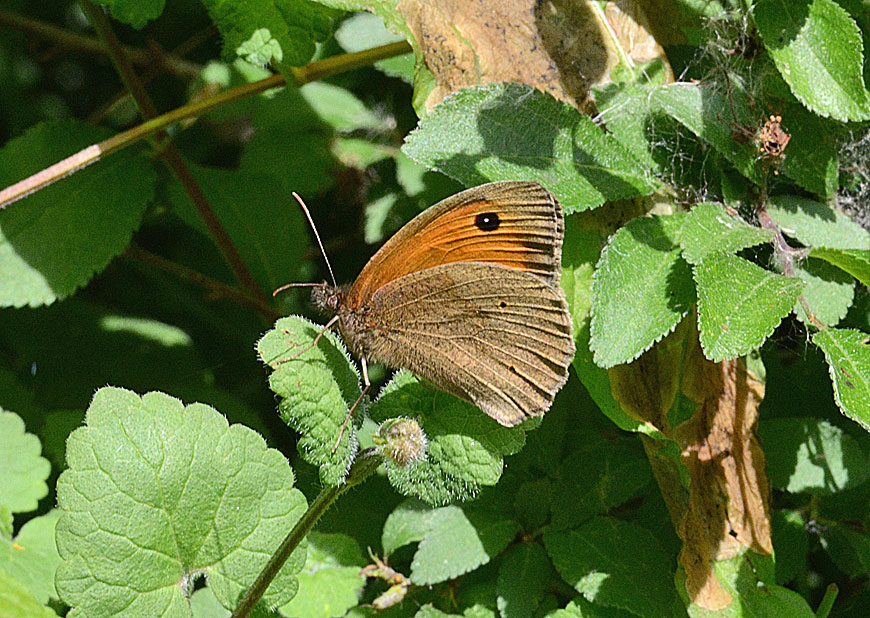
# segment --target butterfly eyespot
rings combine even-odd
[[[509,369],[512,373],[516,374],[517,372],[516,367],[512,365],[510,367],[509,365]]]
[[[501,301],[499,304],[499,307],[502,308],[506,308],[507,304],[505,301]]]
[[[499,228],[500,222],[499,216],[495,213],[481,213],[476,216],[475,224],[481,231],[493,231]]]

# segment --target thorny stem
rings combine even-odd
[[[342,485],[324,488],[311,504],[269,560],[255,581],[247,591],[230,618],[245,618],[249,616],[288,558],[320,518],[342,493],[354,486],[363,482],[376,470],[384,459],[376,449],[372,448],[359,454],[352,465],[347,478]]]
[[[158,137],[167,140],[163,156],[194,205],[209,230],[225,260],[242,286],[252,295],[264,298],[263,293],[241,257],[198,184],[184,161],[180,151],[170,139],[162,128],[158,133]],[[89,0],[80,0],[80,5],[101,39],[105,44],[111,59],[123,83],[133,97],[142,116],[147,119],[152,119],[159,115],[147,91],[135,71],[132,64],[123,49],[102,9],[97,7]]]
[[[198,117],[212,110],[270,89],[287,85],[283,75],[277,74],[265,79],[233,88],[173,110],[91,146],[23,180],[0,191],[0,209],[41,189],[120,150],[186,119]],[[409,43],[402,41],[362,51],[320,60],[300,68],[290,67],[295,82],[298,86],[335,74],[368,65],[379,60],[410,52]]]

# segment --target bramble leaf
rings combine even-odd
[[[574,108],[524,84],[504,83],[464,89],[450,96],[432,110],[407,137],[403,150],[409,157],[468,186],[496,180],[521,179],[538,181],[554,193],[567,214],[596,207],[607,201],[649,194],[659,185],[646,165],[642,163],[623,145]]]
[[[603,251],[594,275],[590,346],[596,364],[605,368],[632,361],[675,328],[688,312],[696,297],[688,264],[681,256],[679,241],[685,215],[639,217],[631,221],[614,234]]]
[[[698,325],[700,333],[700,341],[706,357],[716,362],[744,355],[759,347],[791,310],[804,287],[804,282],[796,278],[790,278],[775,274],[736,256],[724,254],[711,254],[694,269],[698,298]]]
[[[821,330],[813,336],[813,342],[821,348],[825,355],[834,389],[834,398],[842,413],[856,421],[870,431],[870,345],[868,345],[868,334],[854,329],[834,329]]]
[[[151,162],[134,149],[126,149],[99,163],[82,170],[27,197],[13,206],[0,210],[0,306],[42,306],[66,297],[84,285],[126,247],[154,193],[155,175]],[[11,140],[0,150],[0,186],[12,184],[112,135],[110,131],[68,119],[39,123],[21,136]]]

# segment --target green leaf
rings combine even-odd
[[[335,33],[336,40],[346,51],[351,53],[367,50],[374,47],[404,40],[403,36],[394,34],[386,29],[383,19],[370,13],[357,13],[344,20]],[[414,54],[409,52],[403,55],[379,61],[374,64],[375,68],[392,77],[397,77],[412,85],[414,78]]]
[[[781,585],[786,584],[806,571],[808,562],[809,550],[809,535],[803,513],[798,509],[788,510],[780,509],[773,512],[771,518],[773,547],[776,560],[775,571],[777,583]]]
[[[522,448],[525,438],[524,426],[508,428],[502,426],[471,404],[451,395],[437,391],[421,383],[407,371],[399,371],[384,388],[368,413],[377,424],[398,417],[415,419],[420,425],[428,441],[428,450],[424,458],[402,467],[390,461],[386,461],[387,474],[393,486],[406,495],[414,495],[431,504],[442,504],[454,499],[466,499],[477,494],[481,485],[494,485],[501,476],[504,465],[504,456],[516,453]]]
[[[151,163],[134,149],[127,149],[35,193],[0,212],[0,306],[41,306],[65,297],[84,285],[126,247],[154,193],[155,176]],[[108,138],[113,133],[81,122],[66,119],[38,124],[22,136],[11,140],[0,151],[0,186],[5,186],[21,180],[78,151]]]
[[[348,90],[325,82],[311,82],[300,88],[300,93],[311,108],[318,117],[337,131],[349,132],[355,130],[384,131],[388,129],[387,122],[370,111],[361,100]]]
[[[545,618],[633,618],[636,614],[613,607],[606,607],[592,603],[581,597],[577,597],[566,606],[566,607],[547,614]]]
[[[4,568],[0,566],[0,615],[18,618],[57,618],[57,614],[37,601],[23,584]]]
[[[839,170],[840,166],[839,153],[841,136],[839,123],[819,117],[789,97],[782,102],[782,108],[779,114],[782,118],[781,126],[791,137],[785,152],[786,157],[775,162],[779,171],[805,189],[828,199],[833,199],[839,188]]]
[[[740,219],[727,213],[725,208],[719,204],[702,203],[695,206],[687,216],[680,238],[680,243],[683,249],[683,256],[690,264],[697,265],[708,255],[715,252],[733,253],[745,248],[751,247],[772,241],[774,232],[749,225]]]
[[[236,50],[236,54],[247,62],[257,66],[264,66],[272,62],[280,63],[283,59],[283,52],[277,39],[273,38],[268,28],[261,28],[254,31],[250,38],[241,44]]]
[[[813,418],[768,418],[759,424],[759,432],[767,458],[769,477],[774,488],[792,493],[806,492],[818,495],[832,494],[865,483],[870,475],[870,458],[856,440],[839,428],[824,421]]]
[[[366,563],[357,542],[345,535],[312,532],[306,537],[308,552],[305,565],[299,576],[299,591],[290,602],[280,607],[281,613],[286,616],[303,616],[307,618],[330,618],[334,616],[343,616],[350,608],[359,604],[359,596],[365,583],[365,578],[360,575],[360,569]]]
[[[34,511],[37,507],[37,502],[48,494],[48,487],[45,481],[49,476],[51,468],[49,461],[40,456],[41,444],[37,436],[25,432],[25,423],[16,413],[0,411],[0,470],[3,470],[3,481],[0,485],[0,504],[12,513]]]
[[[319,468],[321,483],[333,486],[341,484],[358,449],[358,444],[353,422],[347,421],[349,408],[359,398],[360,386],[359,375],[342,342],[332,332],[299,317],[291,316],[277,321],[273,330],[266,333],[256,346],[260,359],[274,369],[268,381],[271,390],[280,396],[279,410],[283,420],[301,434],[297,447],[302,458]],[[321,332],[317,347],[310,347]],[[360,416],[359,406],[355,416]]]
[[[533,615],[545,594],[552,570],[549,559],[543,547],[538,542],[517,544],[507,551],[500,565],[497,587],[498,594],[497,605],[502,618],[521,618]]]
[[[767,206],[768,212],[784,233],[798,240],[806,246],[842,249],[870,249],[870,233],[840,212],[821,202],[801,197],[788,195],[771,198]]]
[[[844,122],[870,119],[870,96],[862,81],[863,48],[860,29],[845,10],[832,0],[760,0],[753,9],[753,15],[760,37],[783,78],[787,82],[796,98],[811,110],[822,116],[835,118]]]
[[[63,601],[74,607],[71,615],[110,616],[122,611],[125,616],[188,616],[186,595],[197,577],[206,574],[209,586],[224,606],[231,609],[306,508],[305,498],[293,485],[293,474],[283,454],[270,448],[254,431],[240,425],[229,426],[224,417],[206,404],[185,405],[162,393],[149,393],[141,397],[129,391],[109,387],[98,390],[87,412],[86,426],[70,434],[67,452],[69,467],[59,478],[57,489],[59,508],[64,512],[57,526],[57,546],[63,561],[57,572],[56,585]],[[263,597],[271,605],[284,604],[297,592],[297,575],[304,562],[304,548],[297,548]]]
[[[822,546],[839,569],[851,577],[861,578],[870,574],[870,539],[864,530],[856,530],[843,523],[832,521],[822,527],[819,533]]]
[[[862,284],[866,286],[870,286],[870,251],[864,250],[847,250],[820,248],[813,248],[809,256],[824,260],[833,265],[850,274]]]
[[[649,461],[636,442],[617,441],[605,444],[591,443],[573,452],[562,463],[563,474],[555,489],[552,504],[552,528],[557,529],[577,526],[597,514],[603,514],[636,496],[652,482]],[[582,474],[572,472],[580,469],[584,470]]]
[[[411,565],[411,580],[417,585],[429,585],[448,580],[473,570],[489,561],[504,550],[517,533],[519,526],[496,511],[455,506],[435,508],[429,520],[429,528],[419,544]]]
[[[162,14],[165,6],[165,0],[96,0],[97,3],[108,7],[111,12],[112,17],[117,20],[128,24],[137,29],[141,29],[146,25],[148,21],[154,20]]]
[[[647,166],[643,165],[619,142],[607,134],[589,118],[570,106],[524,84],[504,83],[464,89],[450,96],[432,110],[406,139],[403,152],[411,158],[468,186],[496,180],[521,179],[538,181],[554,193],[567,214],[596,207],[607,201],[649,194],[659,185]]]
[[[189,164],[190,169],[222,227],[226,231],[243,260],[262,289],[270,291],[285,283],[299,280],[302,276],[306,253],[309,247],[305,218],[295,201],[284,192],[268,175],[240,170],[213,169]],[[169,192],[176,213],[191,226],[209,236],[208,231],[190,199],[179,183],[171,183]]]
[[[761,185],[763,178],[759,164],[759,149],[751,138],[737,133],[739,127],[754,127],[755,119],[750,110],[748,98],[745,93],[735,87],[731,89],[730,98],[724,91],[693,83],[674,83],[659,88],[652,93],[651,99],[657,109],[671,117],[709,144],[734,165],[737,170],[751,181]]]
[[[834,326],[845,317],[854,299],[854,280],[850,276],[826,262],[815,259],[811,259],[795,265],[795,275],[806,283],[803,294],[816,320],[827,326]],[[797,317],[806,324],[810,322],[801,303],[797,302],[793,309]]]
[[[30,520],[23,525],[14,539],[0,538],[0,563],[14,573],[18,581],[24,585],[38,602],[47,603],[50,598],[59,598],[54,585],[55,572],[61,561],[55,542],[55,527],[61,513],[55,509],[46,514]]]
[[[664,618],[670,616],[685,616],[685,611],[674,589],[672,558],[665,553],[652,533],[636,525],[611,518],[598,517],[575,529],[544,533],[544,542],[551,559],[563,579],[594,604],[624,609],[644,618]]]
[[[694,269],[698,298],[698,323],[701,344],[707,359],[717,362],[744,355],[757,348],[770,336],[782,319],[790,313],[804,286],[804,281],[775,274],[736,256],[721,254],[711,254]]]
[[[287,63],[299,67],[309,61],[314,54],[316,42],[324,41],[332,33],[331,12],[318,4],[307,0],[203,0],[203,4],[223,37],[225,55],[234,52],[252,38],[258,29],[266,29],[280,48]]]
[[[646,82],[628,83],[611,82],[593,89],[600,118],[604,121],[608,131],[626,147],[643,165],[655,171],[658,167],[651,153],[652,147],[649,134],[650,116],[651,109],[650,96],[657,86]]]
[[[633,360],[674,329],[689,310],[695,298],[689,266],[681,256],[679,244],[680,231],[685,219],[684,215],[640,217],[631,221],[614,234],[603,251],[594,276],[590,331],[590,348],[594,353],[594,361],[598,366],[606,368]]]
[[[834,398],[842,413],[862,425],[866,430],[870,430],[870,347],[866,342],[868,337],[867,333],[852,329],[829,329],[820,331],[813,336],[813,342],[821,348],[825,355],[834,389]]]
[[[397,549],[411,543],[418,542],[424,538],[431,526],[431,521],[436,510],[416,498],[408,498],[397,506],[384,523],[382,535],[382,544],[385,555],[389,556]]]

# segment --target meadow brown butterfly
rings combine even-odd
[[[529,417],[545,413],[566,380],[575,349],[571,333],[572,321],[560,283],[564,221],[560,205],[550,192],[535,182],[507,181],[481,185],[448,197],[411,220],[377,251],[351,286],[315,286],[311,298],[319,308],[333,312],[344,342],[362,361],[365,384],[368,388],[366,361],[409,370],[439,389],[469,401],[504,426],[514,426]]]

